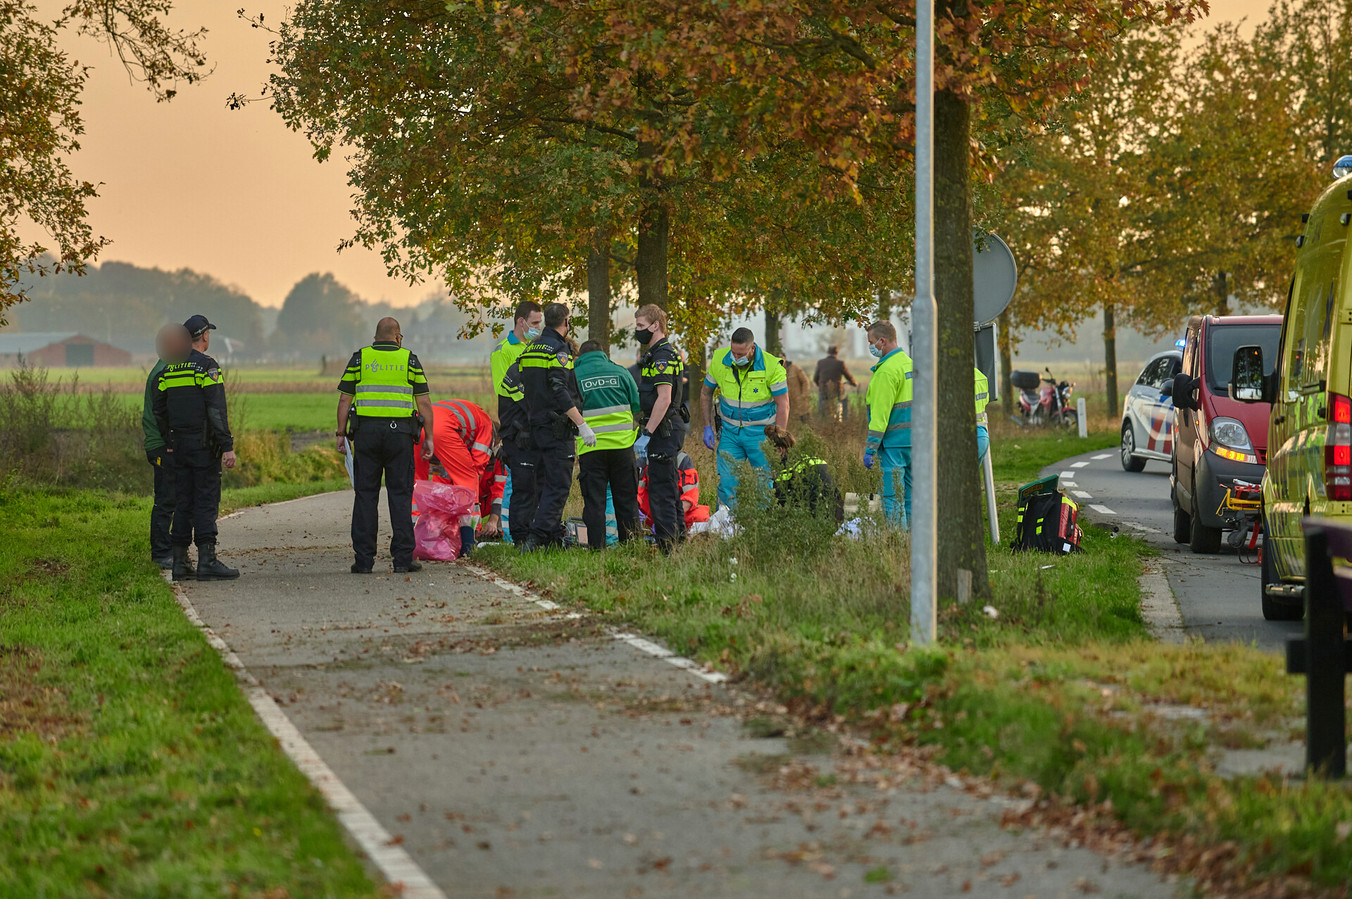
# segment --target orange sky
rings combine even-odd
[[[387,299],[399,306],[418,302],[435,288],[429,284],[410,286],[387,277],[377,254],[358,249],[337,253],[337,242],[352,233],[345,165],[341,157],[318,165],[303,135],[290,132],[264,102],[234,113],[226,109],[225,97],[233,91],[256,94],[270,73],[266,58],[269,35],[239,20],[234,11],[240,6],[278,22],[288,4],[270,0],[179,0],[176,23],[205,25],[210,31],[204,47],[216,69],[203,84],[184,88],[172,102],[158,105],[140,86],[130,84],[118,61],[99,43],[67,36],[65,45],[79,61],[92,67],[83,110],[87,131],[73,164],[77,176],[102,183],[101,196],[89,206],[94,229],[113,241],[100,258],[171,269],[189,267],[239,286],[263,305],[278,306],[296,281],[313,271],[329,271],[367,299]],[[1263,18],[1270,0],[1212,0],[1212,19]],[[39,9],[55,14],[67,0],[38,0]]]

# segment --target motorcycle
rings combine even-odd
[[[1026,425],[1045,426],[1061,426],[1069,429],[1078,426],[1078,412],[1070,403],[1075,384],[1064,380],[1058,381],[1052,376],[1049,368],[1045,368],[1046,376],[1030,371],[1011,371],[1011,382],[1020,392],[1020,423]]]

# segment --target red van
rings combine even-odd
[[[1196,553],[1218,553],[1223,532],[1240,527],[1240,515],[1225,508],[1226,491],[1237,481],[1260,485],[1266,467],[1269,403],[1241,403],[1229,398],[1229,387],[1235,351],[1242,346],[1260,346],[1269,372],[1277,360],[1282,324],[1281,315],[1223,316],[1193,316],[1187,325],[1181,371],[1173,381],[1175,436],[1171,482],[1175,541],[1189,544]]]

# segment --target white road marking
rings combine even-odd
[[[1162,532],[1160,529],[1140,524],[1136,522],[1126,521],[1123,523],[1132,528],[1144,532],[1157,534]]]
[[[1062,471],[1059,476],[1061,478],[1072,478],[1076,477],[1078,473],[1074,471]]]
[[[1090,508],[1102,514],[1113,515],[1117,514],[1111,509],[1099,504],[1091,504]]]
[[[1072,490],[1071,492],[1076,496],[1082,499],[1091,499],[1092,495],[1089,493],[1082,490]]]
[[[1079,469],[1087,467],[1090,463],[1086,461],[1080,461],[1071,464],[1071,468],[1075,469]]]
[[[246,512],[254,510],[297,503],[333,493],[351,491],[329,491],[325,493],[315,494],[294,498],[290,500],[267,503],[260,505],[246,506],[218,518],[218,522],[233,518],[241,515]]]
[[[1097,454],[1091,457],[1094,460],[1103,460],[1107,459],[1112,458],[1113,454],[1109,453],[1103,453],[1101,454]]]
[[[445,895],[401,846],[393,845],[393,838],[341,781],[310,745],[232,650],[200,617],[180,587],[173,584],[171,573],[165,572],[176,599],[190,622],[201,631],[209,643],[221,656],[226,666],[234,671],[242,689],[256,713],[287,755],[323,796],[343,826],[380,871],[399,896],[405,899],[446,899]]]
[[[709,670],[692,660],[679,656],[662,646],[638,635],[622,632],[613,628],[606,628],[612,637],[646,653],[684,670],[710,683],[722,683],[727,681],[727,675],[721,672]],[[559,605],[550,600],[542,598],[528,589],[508,581],[477,565],[462,563],[464,569],[548,610],[559,610]],[[583,617],[576,613],[570,613],[567,618],[578,618]]]

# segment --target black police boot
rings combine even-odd
[[[413,560],[404,565],[400,565],[396,564],[393,569],[395,573],[408,573],[421,571],[423,567],[419,561]]]
[[[474,528],[469,526],[463,526],[459,528],[460,548],[459,558],[467,558],[471,553],[474,548],[475,543],[474,538]]]
[[[525,539],[525,541],[518,544],[518,552],[522,554],[526,554],[538,552],[542,550],[543,546],[537,538],[532,534]]]
[[[224,580],[235,579],[240,576],[239,570],[228,567],[218,560],[216,556],[216,548],[214,543],[199,545],[199,559],[197,577],[198,581]]]
[[[174,564],[174,559],[172,552],[162,555],[152,555],[152,561],[162,570],[169,570],[173,568]]]
[[[196,577],[196,571],[189,556],[189,547],[174,546],[172,553],[172,577],[174,581],[184,580]]]

